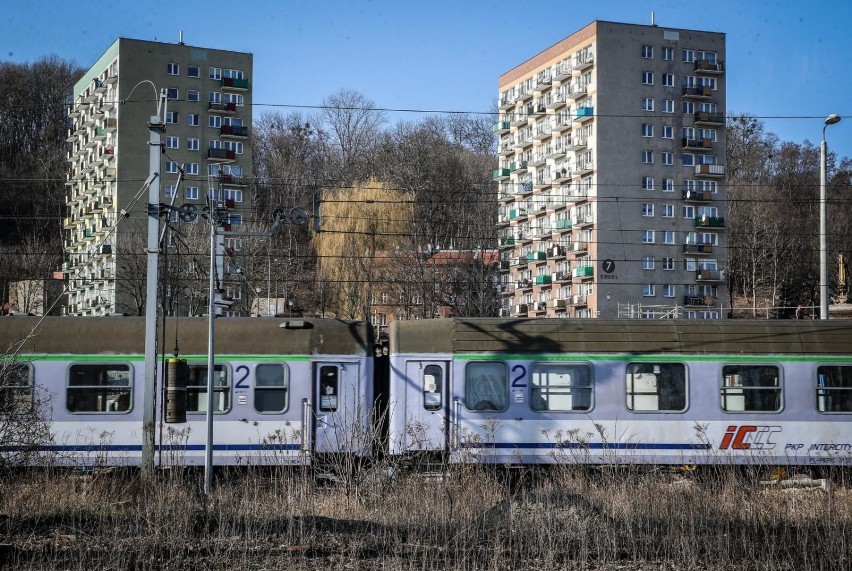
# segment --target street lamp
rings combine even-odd
[[[838,123],[842,118],[836,114],[831,114],[825,120],[823,128],[820,149],[820,197],[819,202],[820,226],[819,235],[820,293],[820,319],[829,319],[829,285],[827,263],[827,217],[826,208],[827,194],[826,175],[827,147],[825,133],[827,126]]]

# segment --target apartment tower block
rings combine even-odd
[[[70,115],[73,125],[68,135],[70,168],[67,181],[67,211],[64,221],[65,271],[68,281],[68,304],[64,312],[73,315],[102,315],[115,312],[138,313],[144,306],[148,195],[143,185],[149,177],[149,118],[157,115],[159,92],[165,88],[167,97],[159,179],[162,204],[194,204],[200,213],[209,197],[216,201],[233,199],[239,210],[248,211],[250,197],[245,190],[253,159],[247,133],[251,120],[252,54],[158,42],[118,38],[75,85]],[[163,219],[177,220],[177,212],[163,211]],[[232,225],[243,222],[239,214],[232,216]],[[180,169],[185,173],[179,188],[177,182]]]
[[[499,167],[493,174],[499,185],[499,244],[501,260],[502,316],[618,318],[622,317],[715,319],[726,317],[724,308],[729,306],[725,274],[727,247],[725,224],[725,35],[719,33],[596,21],[499,77],[499,120],[494,129],[499,139]]]

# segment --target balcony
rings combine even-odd
[[[684,254],[688,254],[705,255],[713,253],[713,248],[712,244],[684,244],[682,250]]]
[[[518,258],[512,258],[510,262],[511,267],[512,266],[524,266],[524,268],[527,264],[527,261],[525,257],[520,257]]]
[[[588,243],[584,241],[575,241],[572,245],[572,249],[575,254],[585,253],[588,249]]]
[[[688,295],[684,297],[684,306],[689,307],[713,307],[715,304],[717,298],[709,295],[705,296],[688,296]]]
[[[232,102],[226,103],[219,103],[209,102],[208,105],[208,110],[210,113],[221,114],[226,114],[231,115],[236,112],[236,104]]]
[[[547,177],[536,178],[534,185],[534,190],[542,190],[548,188],[551,184],[551,178]]]
[[[513,96],[505,96],[500,100],[499,110],[507,110],[512,108],[515,104],[515,100]]]
[[[588,92],[587,85],[573,84],[569,86],[569,88],[566,93],[566,97],[573,100],[587,95]]]
[[[702,151],[708,151],[712,150],[712,145],[713,141],[709,139],[694,139],[682,138],[682,146],[684,150],[695,151],[701,152]]]
[[[552,128],[551,128],[550,124],[546,124],[537,128],[535,132],[534,139],[536,141],[541,141],[546,139],[550,137],[552,132]]]
[[[528,308],[527,304],[519,304],[514,306],[514,313],[517,315],[526,315],[528,312]]]
[[[552,84],[552,81],[550,77],[545,77],[538,79],[533,89],[535,92],[540,93],[544,92],[550,88]]]
[[[521,174],[527,171],[528,165],[528,161],[520,161],[516,163],[510,163],[510,169],[510,173]]]
[[[545,105],[548,110],[555,110],[566,104],[566,97],[560,92],[553,94],[550,102]]]
[[[571,144],[569,148],[570,151],[578,151],[587,148],[587,138],[581,137],[576,137],[572,139]]]
[[[229,174],[222,174],[222,183],[229,186],[233,186],[244,187],[248,185],[248,181],[246,177],[233,175]]]
[[[712,113],[700,111],[694,114],[695,123],[696,125],[717,126],[725,125],[725,118],[724,114]]]
[[[566,301],[563,299],[552,299],[547,302],[547,306],[552,309],[565,309],[566,305]]]
[[[553,134],[555,135],[567,130],[571,127],[572,121],[568,117],[558,116],[552,129]]]
[[[584,279],[588,278],[592,278],[594,275],[594,268],[591,266],[581,266],[574,268],[572,274],[574,278]]]
[[[543,251],[538,251],[536,252],[529,252],[527,255],[527,261],[542,261],[547,260],[547,252]]]
[[[246,91],[249,87],[249,83],[247,79],[226,78],[222,78],[221,83],[221,87],[224,89],[236,91]]]
[[[590,68],[594,65],[594,56],[591,52],[582,57],[575,57],[573,69],[574,75],[579,75],[586,70]]]
[[[532,287],[532,283],[530,280],[526,279],[521,279],[517,281],[515,285],[516,289],[520,290],[525,289],[531,289]]]
[[[723,165],[705,164],[699,164],[695,166],[695,176],[720,177],[725,177],[725,168]]]
[[[219,162],[231,162],[235,160],[235,151],[228,150],[220,148],[216,149],[210,148],[212,149],[208,149],[208,155],[207,153],[208,160]]]
[[[682,199],[686,202],[708,203],[712,201],[713,195],[712,193],[706,191],[686,190],[682,190]]]
[[[723,62],[711,62],[708,60],[695,60],[695,66],[694,70],[696,74],[718,75],[724,72]]]
[[[513,220],[527,217],[527,212],[526,208],[520,208],[514,209],[509,211],[509,220]]]
[[[594,107],[582,107],[577,109],[576,115],[574,119],[575,122],[584,122],[593,118],[594,116]]]
[[[532,139],[519,138],[515,143],[513,148],[516,150],[522,150],[532,145],[533,142]]]
[[[572,172],[572,176],[578,177],[583,176],[589,174],[594,170],[594,164],[590,161],[585,161],[577,164]]]
[[[533,302],[530,306],[530,311],[535,312],[543,312],[547,311],[547,303],[543,301],[538,302]]]
[[[553,245],[550,251],[550,258],[553,259],[564,258],[566,254],[566,250],[564,246],[558,245]]]
[[[697,281],[701,282],[705,282],[720,283],[725,281],[724,271],[720,270],[697,270],[696,277]]]
[[[533,183],[530,181],[526,181],[518,183],[518,192],[522,194],[529,193],[533,191]]]
[[[117,127],[117,118],[108,118],[104,120],[104,127],[105,131],[111,133],[116,131]]]
[[[553,277],[556,282],[562,282],[571,281],[571,273],[568,271],[556,271]]]
[[[709,99],[712,95],[712,89],[708,86],[703,86],[699,87],[683,87],[683,97],[687,99],[700,99],[698,100]]]
[[[572,229],[572,221],[569,219],[560,219],[555,221],[554,227],[555,231],[570,230]]]
[[[496,180],[500,179],[504,179],[510,176],[510,169],[506,168],[502,168],[500,169],[496,169],[493,171],[492,178]]]
[[[535,277],[535,285],[549,285],[552,283],[552,279],[551,275],[539,275]]]
[[[510,127],[510,123],[508,120],[504,120],[497,123],[492,126],[493,133],[498,134],[504,134],[509,131]]]
[[[725,228],[725,221],[724,217],[714,217],[704,215],[706,216],[700,216],[695,218],[695,228]]]
[[[525,113],[518,113],[513,115],[510,122],[510,127],[522,127],[527,123],[528,119],[528,115]]]
[[[515,238],[513,237],[503,237],[505,238],[501,238],[499,244],[501,247],[514,246],[515,242]]]
[[[558,81],[561,82],[572,77],[573,67],[569,64],[564,63],[557,66],[554,76],[554,81]]]
[[[571,298],[571,305],[575,307],[582,306],[587,306],[587,296],[583,295],[573,295]]]
[[[582,227],[592,225],[595,223],[593,215],[589,214],[583,216],[576,216],[573,222],[574,227]]]
[[[224,138],[243,139],[248,138],[248,127],[244,126],[239,126],[223,125],[220,130],[220,136]]]

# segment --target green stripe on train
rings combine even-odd
[[[852,356],[818,355],[801,356],[796,355],[720,355],[670,354],[635,355],[631,354],[517,354],[505,353],[463,354],[455,353],[452,358],[461,361],[489,361],[493,360],[514,361],[599,361],[664,362],[730,362],[753,363],[780,362],[852,363]]]

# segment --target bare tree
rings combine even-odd
[[[359,179],[366,179],[368,174],[366,167],[370,153],[381,132],[385,119],[384,113],[376,108],[376,103],[357,91],[341,89],[322,101],[322,117],[323,125],[329,136],[329,142],[334,151],[339,179],[348,182]]]

